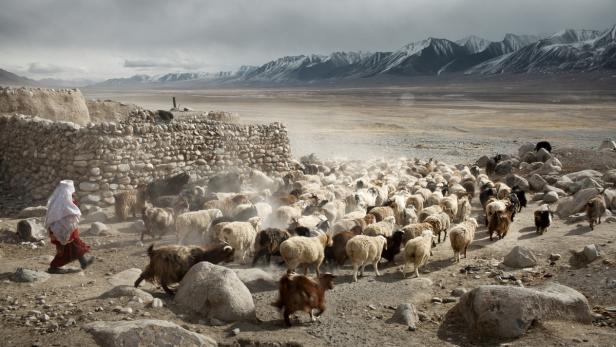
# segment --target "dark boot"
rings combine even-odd
[[[78,259],[81,267],[84,270],[88,267],[94,262],[95,258],[94,256],[86,258],[87,257],[83,256]]]

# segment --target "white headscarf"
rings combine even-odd
[[[47,206],[47,211],[45,224],[48,228],[53,223],[60,220],[65,217],[71,215],[80,216],[81,213],[78,207],[74,204],[72,195],[75,191],[73,181],[69,180],[62,180],[54,191],[48,201]]]

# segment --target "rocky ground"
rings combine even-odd
[[[345,346],[370,345],[399,346],[401,342],[434,346],[506,343],[513,346],[544,345],[565,346],[572,345],[607,346],[614,345],[616,334],[616,224],[604,222],[591,231],[586,221],[568,224],[558,218],[546,234],[540,236],[534,232],[532,212],[538,205],[532,202],[516,219],[505,240],[489,241],[485,227],[481,226],[467,258],[456,264],[451,262],[452,253],[449,242],[439,244],[419,279],[402,278],[400,266],[382,266],[382,277],[375,277],[369,266],[366,276],[353,284],[349,266],[334,271],[337,276],[335,289],[327,294],[327,310],[318,322],[312,324],[307,315],[299,314],[299,321],[291,328],[284,327],[280,315],[270,304],[275,298],[276,292],[267,280],[251,287],[259,322],[209,326],[202,319],[183,313],[161,289],[148,284],[142,285],[144,290],[163,302],[163,308],[153,308],[147,295],[141,299],[133,296],[101,299],[99,295],[121,284],[131,284],[146,263],[145,246],[138,242],[139,234],[134,232],[133,221],[115,223],[112,210],[104,211],[109,215],[108,230],[97,236],[89,235],[90,223],[82,223],[83,239],[92,246],[92,254],[98,259],[89,269],[70,274],[45,276],[40,282],[26,283],[14,282],[13,273],[20,267],[44,272],[55,250],[49,243],[0,243],[2,286],[0,301],[0,346],[84,346],[95,345],[95,341],[82,327],[89,322],[122,320],[159,319],[176,323],[186,329],[211,337],[223,346],[313,346],[326,345]],[[539,322],[524,336],[516,340],[479,342],[469,339],[462,322],[446,318],[447,313],[455,304],[461,288],[468,290],[484,284],[533,287],[547,281],[553,281],[572,287],[585,295],[596,314],[592,325],[566,322]],[[505,255],[516,245],[527,246],[537,257],[537,266],[523,269],[511,269],[501,264]],[[395,308],[401,303],[415,303],[421,320],[414,331],[391,321]],[[601,255],[588,264],[570,252],[595,243]],[[0,226],[15,230],[17,219],[1,219]],[[275,266],[263,268],[276,279],[284,270]],[[159,244],[173,243],[173,236],[168,235]],[[479,216],[480,206],[475,200],[473,214]],[[552,254],[560,254],[559,260],[549,260]],[[245,268],[232,263],[230,269]]]

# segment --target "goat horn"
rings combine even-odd
[[[228,244],[227,246],[223,247],[223,251],[232,250],[234,249],[230,246]]]

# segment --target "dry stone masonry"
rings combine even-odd
[[[286,128],[280,123],[264,125],[244,125],[222,122],[196,115],[173,120],[169,123],[158,123],[149,116],[147,111],[140,110],[132,117],[120,123],[106,122],[81,126],[71,122],[53,121],[37,117],[20,115],[0,115],[0,180],[12,191],[17,191],[34,202],[46,199],[61,179],[74,179],[82,203],[97,205],[114,204],[114,193],[185,171],[198,178],[206,178],[218,172],[236,168],[243,172],[255,168],[274,175],[288,170],[291,156]]]

